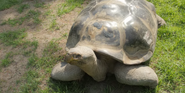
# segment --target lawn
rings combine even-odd
[[[3,93],[13,93],[11,92],[20,93],[185,93],[185,23],[185,0],[147,0],[155,5],[157,14],[161,16],[166,22],[166,26],[164,26],[158,29],[156,46],[154,54],[150,61],[149,66],[154,69],[157,74],[159,79],[159,83],[157,87],[153,89],[147,87],[137,86],[130,86],[121,84],[116,81],[114,76],[110,76],[103,82],[98,83],[91,78],[87,74],[81,81],[75,81],[67,82],[57,81],[50,78],[50,74],[54,65],[59,62],[63,61],[65,54],[65,45],[68,34],[71,27],[75,19],[82,9],[87,5],[90,0],[20,0],[0,0],[0,91]]]

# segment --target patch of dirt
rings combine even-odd
[[[10,66],[3,68],[2,69],[0,73],[0,81],[5,81],[1,83],[0,88],[1,86],[1,91],[4,92],[8,91],[9,92],[13,92],[19,89],[21,87],[15,83],[17,83],[17,79],[18,81],[23,75],[27,70],[26,65],[27,67],[28,58],[23,56],[24,55],[17,55],[13,56],[13,62]],[[10,89],[11,88],[13,89]]]
[[[12,47],[10,46],[5,46],[2,44],[0,44],[0,59],[3,59],[6,54],[7,53],[11,51],[12,49]],[[0,60],[0,62],[1,62],[1,61]]]
[[[21,14],[17,12],[17,9],[18,5],[12,7],[3,11],[0,11],[0,24],[6,20],[11,19],[16,19],[22,17],[23,17],[27,14],[29,10],[38,10],[42,13],[41,14],[39,18],[40,19],[42,20],[41,24],[37,25],[35,24],[30,20],[28,20],[24,21],[22,25],[11,26],[9,25],[1,25],[0,28],[0,32],[4,32],[10,30],[14,30],[19,29],[26,28],[27,37],[25,39],[32,41],[33,40],[37,40],[38,42],[38,46],[35,53],[39,56],[37,57],[42,57],[42,54],[44,49],[48,42],[54,39],[62,38],[59,42],[59,46],[63,48],[62,49],[61,54],[65,54],[65,46],[67,39],[67,37],[62,35],[64,34],[68,34],[73,23],[78,14],[82,9],[83,8],[77,8],[73,11],[67,14],[60,16],[60,17],[56,15],[58,4],[60,4],[64,2],[64,0],[52,0],[54,1],[48,0],[43,0],[46,6],[50,6],[47,8],[35,8],[34,5],[34,0],[28,0],[22,3],[25,4],[29,4],[30,8],[25,10]],[[2,44],[0,44],[0,62],[1,64],[1,59],[3,59],[7,53],[11,51],[14,53],[18,53],[19,55],[14,55],[12,59],[13,61],[10,65],[1,69],[0,74],[0,87],[1,93],[14,92],[19,91],[20,85],[16,83],[20,80],[23,75],[27,70],[28,57],[21,55],[19,53],[21,50],[18,48],[13,48],[10,46],[5,46]],[[53,30],[49,29],[49,25],[51,24],[52,18],[56,19],[57,26],[60,28],[56,30],[55,29]],[[40,87],[43,89],[46,85],[46,80],[48,79],[44,79],[41,83]],[[51,14],[48,16],[43,15],[47,10],[51,10]],[[82,5],[86,7],[86,4]],[[51,77],[48,74],[47,77]]]

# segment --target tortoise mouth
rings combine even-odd
[[[65,62],[66,62],[73,65],[73,64],[77,64],[78,62],[82,61],[82,56],[80,54],[72,53],[73,54],[67,53],[66,57],[65,58]]]

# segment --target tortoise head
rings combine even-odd
[[[82,46],[78,46],[74,48],[71,48],[68,52],[66,56],[65,61],[72,65],[75,65],[79,67],[83,67],[83,66],[95,64],[96,60],[97,60],[95,55],[92,49],[91,49],[87,47]]]

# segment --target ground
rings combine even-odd
[[[56,1],[50,1],[38,2],[31,0],[30,1],[26,1],[21,4],[25,4],[29,5],[29,9],[25,9],[23,13],[21,13],[17,12],[17,7],[19,7],[19,5],[15,6],[0,12],[0,23],[3,23],[4,20],[12,19],[16,19],[25,16],[27,12],[31,10],[36,11],[43,13],[37,17],[41,20],[42,20],[42,23],[38,24],[33,22],[34,18],[33,20],[28,18],[20,25],[19,24],[15,24],[15,26],[12,26],[8,24],[0,26],[0,32],[4,32],[8,30],[22,29],[25,28],[26,30],[27,36],[23,39],[30,41],[36,40],[38,43],[37,49],[33,52],[39,57],[42,57],[42,54],[44,49],[48,42],[54,39],[60,38],[62,36],[66,37],[69,30],[74,21],[78,14],[78,11],[81,11],[82,8],[78,8],[71,12],[67,14],[60,16],[60,17],[54,14],[56,11],[56,7],[60,6],[58,5],[60,4],[64,2],[65,1],[60,0]],[[20,51],[26,51],[26,49],[21,49],[22,46],[20,45],[14,48],[11,46],[7,46],[1,43],[0,58],[0,60],[4,58],[6,54],[10,52],[15,53],[12,57],[11,59],[12,63],[8,66],[2,68],[0,73],[1,89],[2,92],[13,91],[19,91],[18,89],[20,88],[21,84],[17,85],[17,81],[21,81],[23,76],[28,70],[27,65],[29,56],[25,56],[24,54],[20,53]],[[65,53],[64,49],[65,49],[66,38],[62,38],[59,42],[60,47],[64,48],[63,49],[59,51]],[[39,3],[44,5],[41,5],[45,8],[39,8],[33,6]],[[51,10],[51,13],[46,16],[42,14],[46,12],[48,11]],[[51,24],[53,20],[57,21]],[[57,30],[54,28],[58,26]],[[49,76],[49,74],[47,78],[51,77]]]
[[[179,0],[177,4],[166,5],[167,8],[171,8],[171,10],[166,10],[161,7],[162,3],[171,2],[167,0],[159,3],[159,0],[155,1],[149,0],[157,6],[157,10],[161,16],[165,19],[168,25],[159,29],[158,36],[158,41],[156,45],[156,51],[151,61],[150,65],[156,72],[159,77],[159,84],[156,89],[152,89],[147,87],[137,86],[131,86],[118,83],[113,75],[107,76],[106,80],[102,82],[97,82],[87,75],[81,80],[77,81],[65,82],[53,80],[50,75],[53,66],[59,62],[62,62],[65,55],[65,46],[68,34],[73,23],[80,12],[89,2],[89,0],[23,0],[14,0],[15,2],[8,0],[0,0],[1,5],[3,1],[4,8],[0,6],[0,92],[3,93],[21,92],[26,93],[38,92],[45,93],[51,93],[55,92],[60,93],[156,93],[166,93],[181,92],[185,91],[184,84],[185,84],[184,77],[185,66],[183,63],[185,60],[183,57],[185,54],[183,45],[185,41],[184,32],[183,28],[184,24],[183,17],[180,16],[185,14],[181,11],[184,9],[183,4],[185,5],[182,1]],[[172,64],[171,60],[176,61]],[[175,13],[178,9],[179,13]],[[177,18],[172,20],[171,18]],[[182,37],[180,39],[176,37]],[[170,69],[175,69],[174,71]]]

